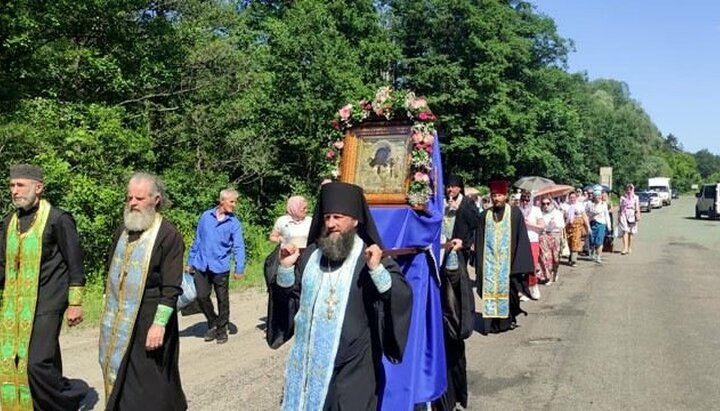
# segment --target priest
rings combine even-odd
[[[481,315],[484,320],[483,333],[497,333],[515,328],[517,316],[521,313],[526,314],[520,307],[519,292],[522,288],[523,275],[535,272],[529,240],[522,212],[518,207],[511,206],[507,203],[509,183],[503,180],[496,180],[489,183],[493,206],[481,213],[475,237],[477,291],[482,299]]]
[[[396,263],[389,257],[382,258],[382,244],[361,188],[351,184],[333,182],[322,185],[308,239],[308,245],[303,253],[292,244],[283,245],[267,258],[265,268],[269,291],[269,304],[267,328],[267,340],[270,347],[277,348],[295,336],[286,367],[284,395],[282,406],[283,410],[376,410],[379,394],[383,392],[383,355],[394,364],[402,360],[408,333],[412,303],[412,292]]]
[[[106,397],[106,410],[136,410],[181,411],[187,409],[186,399],[182,389],[178,365],[179,349],[179,334],[176,310],[177,298],[182,292],[182,283],[184,243],[181,235],[174,225],[162,217],[159,211],[168,203],[163,187],[157,176],[137,172],[129,181],[123,223],[115,233],[111,250],[107,280],[105,309],[102,316],[100,334],[99,359],[103,374]]]

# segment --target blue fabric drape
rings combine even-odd
[[[439,273],[440,239],[443,217],[444,191],[439,145],[436,137],[432,155],[434,168],[431,175],[435,188],[435,193],[428,205],[428,214],[420,213],[406,207],[371,207],[370,210],[386,249],[397,248],[421,248],[427,250],[420,253],[395,257],[413,291],[413,310],[408,339],[402,363],[392,364],[383,358],[386,378],[384,392],[380,400],[379,409],[390,411],[412,411],[415,404],[431,401],[441,396],[446,389],[447,382],[442,314],[439,285]]]

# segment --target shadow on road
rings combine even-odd
[[[701,222],[707,222],[720,223],[720,219],[718,219],[702,218],[698,219],[693,216],[685,216],[687,217],[683,217],[683,219],[688,220],[696,221]]]
[[[180,331],[179,334],[180,337],[190,337],[203,338],[205,334],[208,330],[207,321],[201,321]],[[230,335],[234,335],[238,333],[238,327],[233,323],[231,321],[228,325],[228,332]]]

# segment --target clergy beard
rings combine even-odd
[[[37,194],[32,190],[28,194],[24,196],[14,197],[12,200],[13,205],[18,209],[28,210],[35,204],[38,198]]]
[[[335,238],[325,230],[322,236],[318,238],[317,243],[318,247],[323,255],[329,260],[338,262],[343,261],[348,257],[353,248],[355,235],[356,234],[355,230],[351,230],[341,233]]]
[[[130,210],[129,206],[126,206],[124,210],[124,222],[125,226],[128,231],[145,231],[152,225],[157,211],[153,208],[137,210]]]

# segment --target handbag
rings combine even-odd
[[[181,286],[183,293],[178,297],[177,304],[177,309],[180,310],[186,307],[196,300],[197,296],[197,291],[193,275],[188,272],[184,272],[183,275]]]

